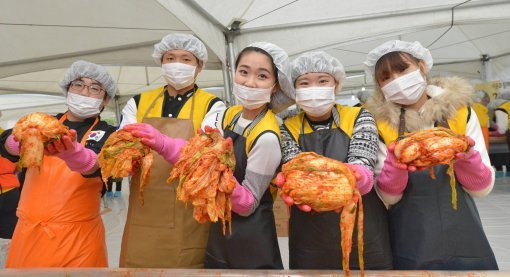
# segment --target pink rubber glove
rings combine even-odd
[[[408,180],[408,172],[412,172],[416,170],[416,168],[412,166],[408,166],[404,164],[398,162],[394,154],[395,143],[391,143],[388,147],[387,151],[387,155],[381,172],[377,177],[377,184],[379,189],[385,193],[392,195],[401,195],[406,187]]]
[[[62,159],[72,171],[78,172],[83,174],[88,173],[93,169],[97,162],[97,154],[93,150],[85,148],[83,145],[77,142],[76,131],[71,129],[69,136],[65,135],[61,137],[61,139],[48,144],[45,147],[45,155],[54,155]]]
[[[152,126],[148,124],[144,123],[136,123],[124,126],[124,130],[129,131],[133,136],[141,138],[142,143],[148,146],[152,149],[160,154],[167,161],[172,164],[176,163],[180,157],[180,149],[186,145],[187,141],[183,139],[169,137],[163,134]]]
[[[236,179],[236,185],[233,191],[231,196],[232,210],[238,214],[243,216],[247,216],[251,214],[251,209],[253,205],[254,201],[253,195],[249,189],[239,184]]]
[[[275,180],[275,184],[280,188],[282,188],[285,183],[285,177],[283,173],[279,172],[276,177]],[[294,205],[294,200],[289,196],[282,193],[281,196],[286,205],[290,207],[290,206]],[[304,212],[310,212],[313,210],[312,209],[309,205],[303,204],[300,205],[296,204],[297,208]]]
[[[13,155],[18,156],[19,156],[20,150],[20,143],[14,139],[16,138],[12,134],[8,136],[8,137],[5,144],[6,147],[8,152]]]
[[[373,186],[373,172],[367,167],[363,165],[355,164],[351,164],[345,163],[345,165],[349,167],[354,173],[356,180],[356,184],[359,191],[361,195],[364,195],[371,191]]]
[[[456,159],[457,159],[454,163],[454,170],[459,181],[467,190],[474,191],[479,191],[484,189],[491,185],[492,178],[492,174],[490,170],[482,161],[480,153],[472,147],[475,145],[474,140],[467,136],[469,143],[470,150],[466,152],[456,153]]]

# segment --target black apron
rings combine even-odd
[[[398,203],[390,207],[389,213],[390,231],[395,269],[408,270],[426,269],[431,270],[497,270],[498,266],[495,257],[484,232],[476,206],[471,196],[463,190],[461,186],[456,179],[457,202],[457,210],[452,209],[450,177],[447,173],[448,165],[439,165],[434,167],[435,181],[430,176],[429,170],[408,172],[408,182],[402,198]],[[399,137],[403,134],[405,127],[405,120],[401,120],[399,128]]]
[[[223,227],[222,222],[212,223],[204,262],[205,268],[222,269],[283,269],[276,233],[275,221],[273,211],[273,200],[268,187],[260,201],[258,208],[249,216],[245,217],[232,212],[232,236],[227,230],[226,235],[223,235]],[[247,166],[246,143],[246,138],[230,130],[236,123],[242,113],[239,113],[227,127],[224,131],[224,136],[231,138],[234,144],[234,151],[236,162],[234,174],[235,178],[240,182],[245,179],[245,171]],[[261,120],[267,111],[266,109],[250,124],[248,132]]]
[[[303,212],[293,205],[289,222],[289,256],[291,269],[342,269],[341,236],[339,227],[340,215],[334,211],[326,212]],[[377,195],[374,189],[362,196],[364,207],[364,253],[365,269],[392,269],[392,260],[388,230],[388,224],[387,211],[384,205]],[[350,141],[349,136],[339,128],[324,129],[304,134],[304,118],[303,120],[298,141],[301,151],[310,151],[342,162],[346,162]],[[352,250],[350,258],[350,269],[359,269],[357,241],[357,230],[355,226],[353,236]],[[336,126],[340,126],[340,118],[335,106],[332,111]]]

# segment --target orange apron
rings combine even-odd
[[[5,193],[11,190],[20,186],[19,181],[16,175],[14,174],[16,169],[16,164],[3,157],[0,156],[0,194]]]
[[[193,217],[193,209],[190,203],[187,209],[181,201],[176,200],[176,192],[177,182],[170,184],[166,183],[173,166],[166,161],[162,156],[153,151],[154,159],[149,178],[149,183],[144,189],[144,206],[140,205],[138,197],[139,193],[139,180],[131,179],[129,208],[121,246],[120,267],[155,268],[203,268],[203,263],[205,256],[205,250],[207,243],[210,224],[199,224]],[[170,137],[188,139],[194,135],[194,128],[192,123],[195,96],[192,97],[192,103],[190,119],[162,118],[146,118],[158,98],[163,96],[164,89],[160,96],[155,99],[144,114],[142,122],[152,125],[162,133]]]
[[[35,267],[108,267],[104,227],[100,214],[100,201],[102,185],[101,177],[91,178],[85,178],[79,173],[71,171],[67,166],[64,161],[57,157],[44,156],[40,170],[33,168],[28,169],[17,212],[19,219],[12,240],[6,264],[6,268]],[[98,117],[82,138],[81,144],[84,145],[90,132],[98,122]],[[59,121],[63,122],[67,117],[67,113]]]

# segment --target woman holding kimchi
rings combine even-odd
[[[378,193],[385,202],[390,205],[389,212],[390,232],[395,269],[460,270],[494,270],[498,268],[494,255],[486,237],[473,198],[486,196],[492,189],[494,182],[494,172],[491,167],[480,126],[475,113],[469,106],[473,90],[469,83],[457,77],[438,78],[427,81],[426,75],[432,67],[433,61],[430,52],[418,42],[397,41],[385,42],[370,52],[365,63],[368,74],[374,75],[375,93],[368,105],[376,120],[380,137],[378,159],[376,188]],[[453,164],[457,194],[457,211],[452,208],[452,191],[450,185],[450,177],[447,173],[448,165],[434,165],[435,179],[431,178],[429,170],[399,163],[394,155],[395,144],[392,142],[405,133],[433,128],[437,126],[443,126],[458,134],[467,136],[470,145],[469,151],[456,154]]]
[[[373,189],[373,169],[376,163],[377,145],[377,130],[373,116],[366,109],[335,104],[335,95],[340,92],[345,75],[343,65],[336,59],[324,52],[309,52],[298,57],[292,64],[292,77],[296,91],[296,103],[303,112],[286,120],[281,127],[282,141],[282,160],[284,164],[301,152],[313,152],[346,163],[357,175],[357,186],[361,194],[365,209],[364,243],[365,269],[391,269],[392,265],[386,208]],[[307,205],[291,206],[289,225],[289,256],[291,269],[340,269],[342,260],[341,239],[339,228],[340,216],[333,211],[316,213]],[[357,257],[357,243],[353,241],[350,268],[360,268]],[[293,199],[284,195],[284,201],[288,204],[293,204]],[[278,180],[282,180],[283,174],[280,174]]]

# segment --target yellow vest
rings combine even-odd
[[[246,128],[242,136],[246,138],[246,154],[248,154],[253,147],[258,138],[263,134],[267,132],[271,132],[276,134],[280,142],[281,141],[280,134],[279,126],[277,121],[273,112],[269,109],[264,116],[251,131],[249,134],[247,132],[249,128]],[[230,124],[237,114],[241,113],[243,108],[241,105],[237,105],[231,107],[226,110],[222,122],[223,130]]]
[[[247,132],[249,128],[246,128],[242,136],[246,138],[246,156],[253,147],[259,137],[263,134],[267,132],[271,132],[276,134],[280,142],[281,142],[279,126],[274,114],[270,108],[264,116],[251,131],[248,135]],[[242,105],[237,105],[231,107],[226,110],[222,122],[223,130],[230,124],[236,115],[242,111]],[[276,185],[270,184],[269,188],[273,201],[277,197],[277,193],[278,189]],[[237,180],[241,182],[243,180]]]
[[[502,110],[506,111],[506,112],[510,119],[510,101],[509,101],[507,102],[506,102],[499,106],[498,109],[502,109]],[[510,121],[509,119],[508,125],[508,129],[510,129]]]
[[[489,121],[489,119],[488,108],[482,104],[477,102],[473,102],[471,106],[475,112],[482,128],[484,127],[488,127]]]
[[[449,125],[450,129],[458,134],[465,135],[466,131],[466,127],[469,115],[469,107],[465,106],[457,110],[457,111],[453,118],[447,120]],[[386,145],[388,145],[394,141],[398,138],[398,129],[394,128],[388,123],[384,121],[379,121],[376,119],[377,128],[380,136],[383,140]]]
[[[342,106],[337,104],[336,107],[339,113],[340,121],[340,129],[344,132],[351,138],[355,122],[362,108],[358,107]],[[300,133],[303,121],[305,125],[303,129],[304,134],[312,133],[314,131],[306,119],[304,120],[305,113],[301,112],[295,116],[286,120],[284,124],[296,142],[299,142],[298,138]],[[333,122],[332,128],[337,128],[336,124],[337,123]]]
[[[177,118],[182,119],[189,119],[193,100],[194,98],[193,124],[195,131],[200,128],[203,120],[208,111],[209,105],[216,97],[216,96],[199,88],[193,93],[192,98],[188,99],[178,114]],[[160,87],[155,89],[141,93],[140,96],[140,100],[138,104],[137,118],[137,122],[141,122],[145,113],[151,104],[161,93],[164,89],[164,87]],[[156,101],[153,107],[147,115],[147,117],[160,118],[162,113],[164,96],[160,96]]]

